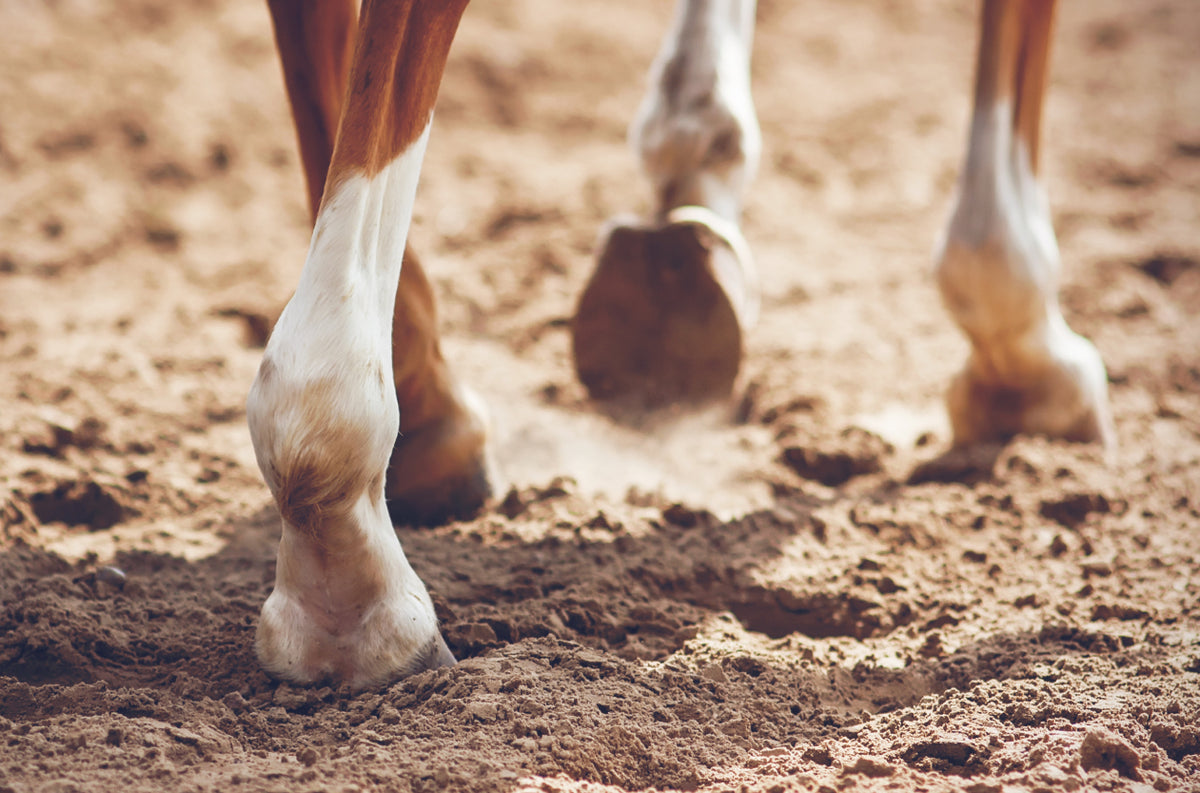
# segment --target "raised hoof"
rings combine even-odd
[[[573,325],[573,350],[577,374],[592,398],[600,400],[628,400],[651,408],[677,403],[699,403],[722,399],[730,395],[741,364],[745,331],[756,318],[758,294],[748,248],[736,226],[702,207],[682,207],[671,212],[664,224],[650,225],[623,223],[613,226],[601,244],[597,266],[580,299]]]
[[[956,445],[1002,442],[1018,435],[1042,435],[1072,442],[1097,443],[1109,448],[1115,446],[1115,432],[1108,403],[1106,371],[1095,347],[1083,337],[1071,334],[1049,361],[1014,382],[999,381],[986,375],[971,361],[952,381],[947,394],[947,407]]]
[[[385,488],[388,511],[393,523],[399,525],[437,525],[453,520],[471,518],[479,512],[493,492],[492,469],[487,447],[487,417],[481,401],[471,393],[462,395],[462,410],[438,421],[409,431],[401,430],[390,460]]]

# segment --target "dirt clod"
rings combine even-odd
[[[790,446],[783,450],[782,461],[803,478],[813,480],[832,487],[843,485],[852,478],[882,470],[882,458],[887,452],[887,445],[877,436],[862,431],[844,434],[842,441],[835,446],[818,448],[812,447]]]
[[[1138,770],[1141,762],[1138,752],[1123,738],[1107,730],[1093,729],[1086,734],[1080,747],[1080,765],[1086,770],[1117,770],[1123,777],[1140,781],[1141,777]]]

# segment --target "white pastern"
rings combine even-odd
[[[387,466],[400,423],[392,376],[391,328],[398,279],[429,127],[407,150],[374,176],[349,175],[333,183],[319,214],[299,285],[271,336],[246,407],[257,460],[284,518],[274,589],[263,609],[258,632],[258,652],[267,668],[287,678],[306,682],[327,676],[362,685],[420,667],[431,646],[440,642],[433,609],[425,587],[409,566],[388,517],[383,490]]]
[[[750,81],[750,63],[755,7],[753,0],[680,0],[672,26],[650,71],[648,91],[630,129],[630,141],[654,187],[662,216],[677,206],[692,205],[705,206],[730,221],[739,221],[743,191],[757,170],[761,149],[761,134],[753,102]]]
[[[363,494],[352,507],[352,524],[362,532],[360,546],[329,553],[285,522],[278,555],[275,587],[262,608],[256,648],[265,668],[283,678],[307,683],[330,677],[358,688],[426,668],[433,650],[442,646],[432,603],[425,588],[408,563],[380,501]]]

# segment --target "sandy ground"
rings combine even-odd
[[[763,307],[735,403],[638,427],[617,425],[590,406],[570,372],[568,324],[601,222],[620,211],[645,211],[649,196],[623,140],[670,7],[641,0],[482,0],[468,11],[447,72],[412,237],[436,280],[450,358],[491,403],[506,484],[496,504],[475,521],[399,535],[430,588],[460,664],[365,693],[283,686],[259,671],[250,648],[258,609],[272,581],[278,519],[254,464],[242,407],[271,320],[291,291],[308,241],[300,170],[264,5],[253,0],[7,0],[0,17],[0,791],[461,790],[962,791],[1200,790],[1200,4],[1185,0],[1063,3],[1046,124],[1046,177],[1065,260],[1064,307],[1073,326],[1095,339],[1109,366],[1120,447],[1108,462],[1096,449],[1024,438],[934,482],[910,477],[949,444],[939,394],[966,354],[931,285],[928,256],[947,207],[965,137],[976,5],[948,0],[763,0],[753,69],[767,152],[745,216],[764,281]]]

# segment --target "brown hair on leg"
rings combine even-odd
[[[277,44],[297,135],[309,196],[311,217],[315,219],[324,189],[347,85],[358,13],[358,0],[268,0]]]

